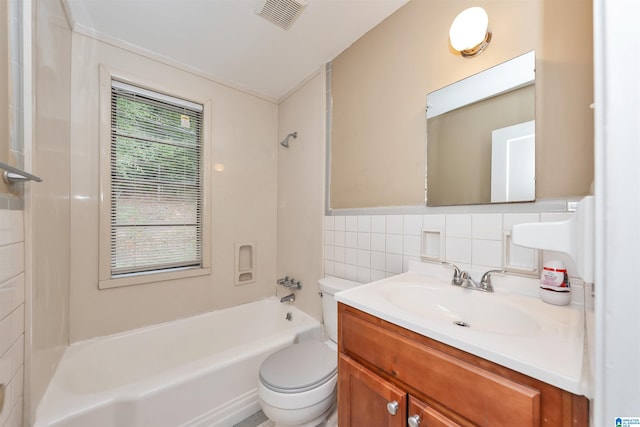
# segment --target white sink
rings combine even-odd
[[[492,279],[495,292],[489,293],[450,285],[452,272],[450,267],[420,263],[413,263],[415,270],[366,285],[353,288],[336,294],[338,301],[420,334],[523,373],[576,394],[583,394],[581,380],[584,350],[584,313],[581,305],[555,306],[542,302],[538,295],[539,281],[533,277],[495,275]],[[576,300],[580,301],[579,287],[572,291]]]
[[[414,315],[430,320],[454,325],[458,327],[466,327],[480,332],[511,335],[530,335],[538,333],[540,326],[536,319],[519,308],[514,301],[510,301],[508,296],[482,292],[453,286],[443,281],[435,280],[428,284],[402,283],[391,283],[381,290],[388,302]]]

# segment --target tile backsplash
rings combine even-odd
[[[365,283],[378,280],[408,271],[409,260],[421,260],[421,255],[426,256],[425,260],[451,262],[463,269],[482,271],[507,267],[513,272],[538,275],[538,265],[548,259],[562,259],[570,272],[574,269],[571,260],[561,254],[524,248],[511,245],[510,238],[511,227],[516,224],[543,221],[561,221],[569,218],[572,213],[562,212],[547,213],[465,213],[441,214],[325,216],[324,234],[325,242],[325,274]]]

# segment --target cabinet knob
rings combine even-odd
[[[387,402],[387,409],[389,413],[389,414],[394,415],[396,414],[399,408],[399,405],[397,401]]]
[[[421,420],[420,416],[417,414],[409,417],[408,418],[408,426],[411,427],[419,427]]]

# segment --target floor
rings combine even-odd
[[[271,421],[270,421],[262,411],[258,411],[258,412],[254,414],[237,424],[232,427],[273,427],[276,425]],[[317,427],[338,427],[337,420],[337,410],[335,410],[327,420],[326,422]]]
[[[252,415],[239,423],[234,425],[233,427],[273,427],[274,423],[268,419],[262,411],[258,411],[258,412]]]

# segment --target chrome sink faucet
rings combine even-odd
[[[458,286],[462,286],[466,278],[467,276],[468,278],[468,273],[465,272],[465,278],[463,278],[463,274],[461,270],[455,265],[452,263],[447,262],[442,260],[442,264],[451,266],[454,270],[454,273],[451,281],[451,285]]]
[[[492,273],[505,273],[505,270],[498,269],[494,269],[486,272],[482,275],[480,282],[480,286],[479,290],[481,290],[487,292],[494,292],[494,290],[491,281],[491,277]]]
[[[479,283],[475,281],[467,271],[461,271],[458,267],[451,263],[442,261],[442,263],[454,267],[454,273],[451,282],[452,285],[486,292],[494,292],[494,290],[491,281],[491,275],[494,273],[504,273],[504,270],[496,269],[485,272],[482,276]]]

